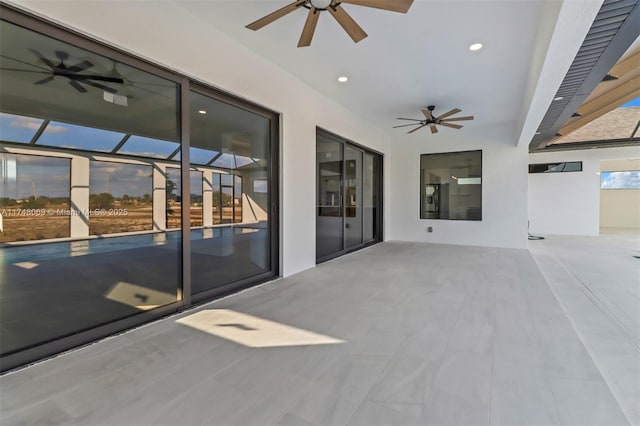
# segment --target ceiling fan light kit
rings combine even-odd
[[[395,126],[392,127],[395,128],[413,126],[418,126],[406,133],[410,134],[428,125],[432,134],[438,133],[437,125],[458,129],[464,127],[461,125],[450,123],[454,121],[474,120],[474,116],[454,117],[449,118],[449,117],[458,113],[462,110],[455,108],[447,112],[436,117],[434,117],[433,112],[436,107],[432,105],[421,110],[426,119],[400,118],[396,118],[399,120],[413,121],[414,123]]]
[[[369,7],[403,13],[407,13],[414,0],[297,0],[292,3],[265,16],[247,25],[246,28],[256,31],[301,7],[303,7],[309,10],[298,45],[298,47],[303,47],[310,46],[313,37],[320,13],[327,10],[352,39],[356,43],[362,40],[368,36],[367,34],[343,8],[341,4],[350,4]]]

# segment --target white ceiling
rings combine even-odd
[[[408,13],[404,14],[348,4],[342,6],[370,36],[356,45],[327,11],[321,14],[311,47],[296,48],[306,17],[307,9],[297,10],[256,32],[246,29],[245,25],[290,3],[286,0],[229,0],[203,1],[176,0],[181,6],[209,24],[271,61],[344,106],[388,128],[401,123],[395,117],[421,118],[420,109],[428,105],[436,105],[435,116],[456,107],[462,109],[462,115],[475,115],[475,121],[462,123],[468,128],[516,122],[521,118],[534,49],[538,38],[549,39],[550,34],[540,34],[540,28],[554,28],[541,20],[557,18],[544,12],[545,0],[415,0]],[[476,42],[483,42],[484,48],[477,52],[468,51],[468,46]],[[337,76],[348,75],[349,81],[343,84],[337,82]],[[402,132],[405,128],[392,131]]]

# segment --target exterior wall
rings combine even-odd
[[[635,158],[640,157],[640,148],[635,147],[567,151],[529,154],[529,163],[545,163],[561,161],[583,161],[583,172],[578,172],[539,174],[529,174],[529,208],[530,232],[537,235],[542,234],[579,235],[592,236],[599,235],[600,221],[600,161],[605,160]]]
[[[392,176],[389,189],[391,208],[391,226],[390,239],[399,240],[451,244],[517,248],[527,248],[526,218],[527,204],[527,180],[526,176],[527,146],[517,146],[511,126],[499,126],[482,133],[490,136],[480,137],[473,133],[473,123],[460,130],[443,129],[433,136],[429,131],[398,135],[392,146],[400,147],[391,151],[390,169],[386,172]],[[420,219],[419,202],[420,154],[474,150],[483,151],[482,221],[468,221]],[[432,233],[426,232],[429,225],[434,229]]]
[[[616,228],[640,230],[640,189],[618,189],[614,190],[600,190],[600,228]]]
[[[280,179],[281,253],[281,275],[286,276],[314,266],[315,262],[315,149],[316,125],[382,153],[387,153],[389,140],[384,131],[365,119],[337,104],[281,69],[212,27],[173,2],[154,2],[152,7],[146,2],[119,2],[116,8],[112,1],[39,1],[20,0],[10,2],[20,7],[141,57],[191,76],[200,81],[281,113]],[[385,214],[387,226],[390,218]],[[141,31],[141,21],[146,29]],[[385,208],[388,213],[388,201]]]
[[[600,228],[616,228],[640,230],[640,189],[614,189],[606,190],[600,189]],[[640,170],[640,159],[632,160],[614,160],[601,162],[601,171],[635,171]]]

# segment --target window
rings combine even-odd
[[[529,167],[529,173],[533,174],[536,173],[546,173],[569,172],[582,172],[582,161],[577,162],[560,162],[552,163],[530,164]]]
[[[1,369],[9,369],[73,347],[145,322],[202,300],[240,289],[277,275],[278,223],[271,213],[277,205],[278,148],[277,114],[196,83],[182,76],[0,4],[0,52],[3,65],[0,69],[0,272],[0,303],[10,303],[12,309],[0,309]],[[260,192],[253,192],[253,180],[261,178]],[[189,114],[188,131],[182,133],[184,115]],[[180,154],[189,151],[189,165]],[[58,73],[62,67],[70,73]]]
[[[475,221],[482,221],[482,151],[469,151],[437,154],[425,154],[421,156],[420,193],[420,219],[427,219],[468,220]]]
[[[609,190],[610,189],[640,189],[640,171],[603,171],[601,174],[601,189]]]

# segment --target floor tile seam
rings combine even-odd
[[[118,373],[118,370],[111,370],[92,377],[90,382],[84,382],[74,385],[68,388],[65,388],[64,393],[70,393],[91,382],[92,383],[105,377],[110,374]],[[9,416],[11,418],[23,413],[25,410],[33,408],[33,407],[50,401],[54,399],[60,394],[55,393],[45,398],[42,398],[33,403],[20,408]],[[168,400],[167,403],[171,404],[177,399],[185,394],[190,390],[200,385],[213,378],[221,372],[234,365],[245,357],[240,357],[226,368],[223,369],[209,378],[192,386],[190,386],[182,393]],[[177,364],[168,369],[161,375],[154,374],[152,383],[145,385],[146,388],[179,369],[183,365]],[[68,417],[73,417],[70,413]],[[210,349],[214,350],[215,348]]]
[[[606,314],[618,327],[628,339],[632,345],[636,347],[640,352],[640,341],[628,330],[626,325],[601,299],[601,297],[590,287],[568,266],[563,261],[559,260],[557,262],[561,267],[572,279],[576,284],[591,301],[593,303],[606,313]],[[554,291],[554,295],[558,298],[558,296]]]
[[[214,374],[206,379],[195,384],[190,385],[183,391],[179,394],[174,396],[165,402],[165,406],[172,406],[184,399],[188,394],[191,390],[215,380],[221,373],[225,372],[246,358],[246,355],[238,357],[231,363]],[[234,389],[244,395],[246,393],[238,388]],[[175,367],[174,371],[180,367],[179,365]]]
[[[542,338],[539,333],[531,316],[531,302],[529,296],[525,293],[525,298],[529,312],[528,314],[530,318],[536,347],[541,360],[543,369],[541,372],[544,377],[544,381],[552,398],[555,410],[556,417],[561,425],[562,421],[560,414],[558,399],[552,385],[552,379],[546,370],[545,365],[546,365],[543,354],[541,343]],[[577,334],[575,326],[571,321],[566,309],[560,301],[558,296],[555,292],[539,261],[534,254],[530,252],[531,257],[536,265],[538,274],[542,276],[547,287],[551,292],[565,315],[569,320],[574,331]],[[549,256],[549,261],[556,261],[553,256]],[[584,343],[579,335],[578,337],[584,346]]]
[[[618,387],[613,378],[606,373],[596,360],[597,358],[586,342],[576,323],[554,288],[549,277],[545,274],[544,269],[540,264],[537,258],[532,253],[532,256],[553,295],[570,323],[579,340],[585,349],[596,369],[600,374],[602,379],[614,398],[628,423],[633,424],[631,417],[625,408],[626,404],[622,404],[622,400],[617,391]],[[552,392],[556,406],[556,410],[558,410],[557,399],[551,383],[552,378],[545,374]],[[553,256],[550,256],[549,261],[560,263],[560,261]],[[536,331],[536,342],[540,350],[540,339]],[[586,380],[584,379],[572,379],[564,378],[561,380]]]
[[[429,399],[431,398],[433,389],[439,373],[442,367],[443,361],[448,351],[451,340],[453,336],[453,329],[459,320],[462,314],[462,307],[464,303],[459,303],[458,310],[456,315],[456,319],[452,328],[451,332],[449,332],[447,342],[445,346],[444,350],[436,368],[433,380],[427,392],[423,406],[424,407],[422,412],[418,419],[418,424],[424,424],[423,419],[427,415]]]
[[[488,416],[489,425],[492,425],[492,414],[493,400],[494,376],[495,353],[496,344],[495,346],[496,338],[496,332],[495,334],[496,326],[496,317],[495,312],[497,308],[494,303],[493,314],[492,328],[491,349],[492,352],[491,357],[491,370],[490,374],[491,380],[490,379],[489,400],[489,418]]]
[[[39,398],[30,403],[23,405],[8,417],[13,417],[21,413],[26,410],[33,408],[33,407],[50,401],[57,397],[59,393],[54,392],[45,397]],[[92,383],[105,377],[111,374],[118,373],[118,369],[114,370],[103,371],[97,375],[91,376],[90,382]],[[87,384],[90,381],[82,381],[74,384],[64,389],[64,393],[70,393]],[[73,349],[71,351],[61,354],[60,357],[67,353],[74,352],[100,343],[103,341],[98,341],[84,347]],[[45,360],[42,362],[54,361],[58,356],[54,358]],[[71,370],[72,366],[61,371]],[[110,336],[111,339],[118,336]],[[106,353],[111,354],[112,350]],[[0,404],[0,412],[2,411]],[[22,369],[17,371],[22,371]]]

